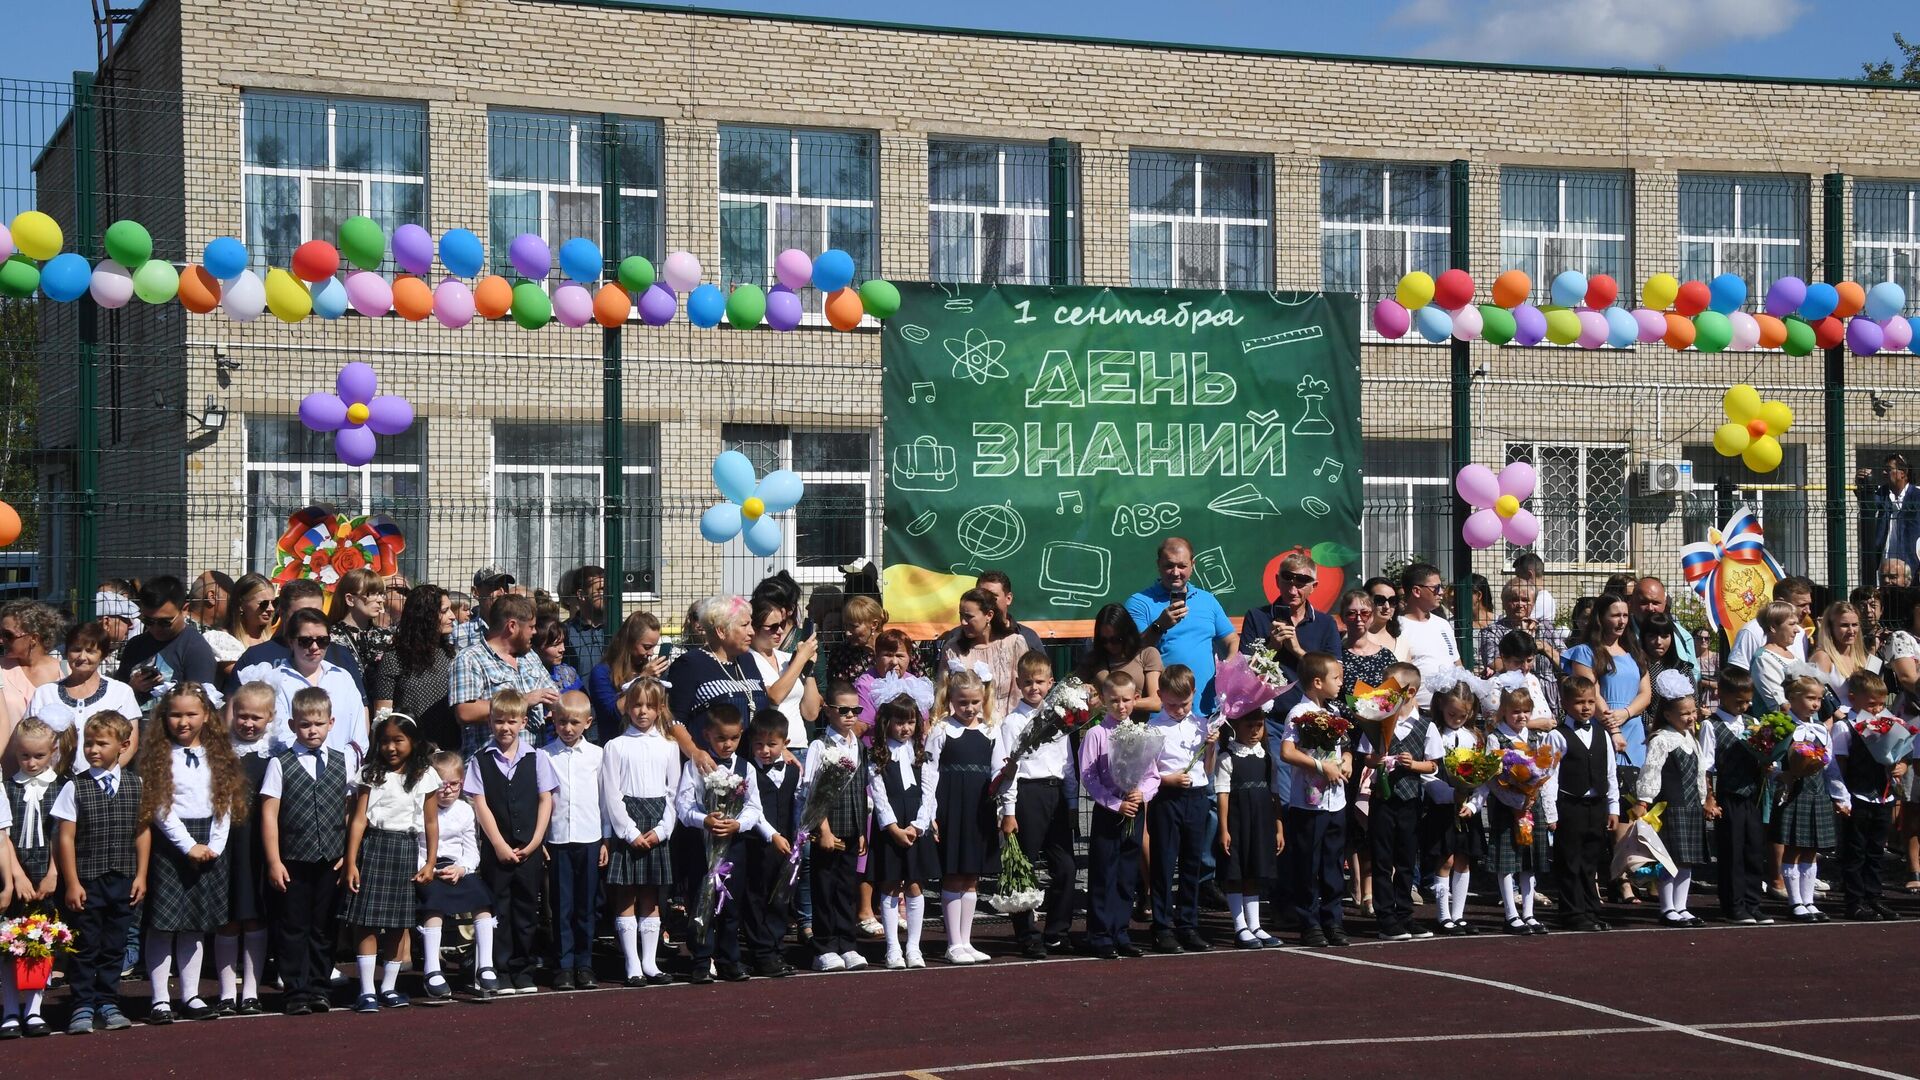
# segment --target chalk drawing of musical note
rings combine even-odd
[[[1318,476],[1325,474],[1325,479],[1330,483],[1338,482],[1344,468],[1344,463],[1327,456],[1320,465],[1313,471],[1313,475]],[[1325,473],[1327,469],[1331,469],[1330,474]]]
[[[1076,491],[1059,493],[1059,504],[1056,510],[1056,515],[1063,515],[1067,513],[1070,504],[1073,513],[1080,514],[1084,512],[1083,498],[1080,492]]]
[[[930,381],[919,381],[912,384],[912,393],[909,399],[909,403],[917,403],[921,401],[920,392],[925,389],[925,402],[930,404],[935,402],[936,398],[935,384]]]

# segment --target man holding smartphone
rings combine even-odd
[[[1185,664],[1195,675],[1197,712],[1204,716],[1213,710],[1216,657],[1229,655],[1238,648],[1238,634],[1217,599],[1207,590],[1191,585],[1193,554],[1189,541],[1171,536],[1160,545],[1157,556],[1158,581],[1129,597],[1124,606],[1142,635],[1142,644],[1157,647],[1166,665]]]
[[[128,641],[122,650],[121,669],[140,703],[146,703],[155,687],[167,682],[214,684],[217,675],[215,655],[198,630],[187,624],[184,612],[188,589],[176,576],[158,576],[147,581],[135,597],[146,631]]]

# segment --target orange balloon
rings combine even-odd
[[[830,295],[825,302],[825,313],[829,322],[835,329],[845,331],[850,330],[858,326],[864,314],[864,307],[858,293],[850,287],[843,287]]]
[[[1769,349],[1780,347],[1786,341],[1787,331],[1784,323],[1780,318],[1761,313],[1753,316],[1760,329],[1758,341],[1759,347]]]
[[[601,287],[594,296],[593,311],[595,321],[604,328],[616,329],[624,325],[632,309],[632,297],[619,284],[610,282]]]
[[[178,296],[182,306],[192,313],[203,314],[211,312],[220,302],[222,290],[219,281],[200,265],[189,265],[180,276]]]
[[[512,304],[512,284],[502,276],[490,275],[479,280],[474,287],[473,292],[476,312],[485,318],[496,319],[506,315]]]
[[[1494,303],[1501,307],[1511,309],[1525,302],[1531,294],[1531,280],[1527,274],[1518,270],[1509,270],[1499,275],[1493,284],[1491,294]]]
[[[0,548],[10,545],[18,539],[22,530],[22,523],[18,513],[10,504],[0,500]]]
[[[1672,350],[1684,350],[1693,344],[1696,334],[1695,326],[1690,318],[1669,312],[1665,314],[1667,330],[1663,340]]]
[[[1832,315],[1837,318],[1849,318],[1864,309],[1865,291],[1857,282],[1843,281],[1834,286],[1838,296],[1838,303]]]
[[[399,275],[393,280],[393,310],[408,321],[422,321],[432,313],[434,299],[433,293],[424,280],[408,275]]]

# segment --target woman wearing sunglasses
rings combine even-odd
[[[283,639],[292,652],[290,657],[273,662],[263,679],[275,688],[275,719],[270,735],[275,752],[292,747],[295,741],[291,731],[292,699],[301,688],[316,687],[328,693],[334,720],[325,745],[346,752],[350,746],[354,753],[364,758],[370,749],[368,714],[365,701],[349,670],[326,659],[332,640],[328,620],[318,609],[304,608],[290,614]]]
[[[223,686],[230,677],[233,665],[247,650],[270,640],[275,588],[267,578],[257,573],[248,573],[234,583],[224,619],[218,627],[206,631],[203,635],[216,657],[220,682]]]

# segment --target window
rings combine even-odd
[[[618,191],[619,249],[606,255],[621,257],[638,254],[658,260],[664,246],[661,207],[661,139],[659,122],[649,120],[497,110],[489,111],[490,227],[492,260],[497,271],[512,275],[508,251],[512,238],[524,232],[540,235],[555,250],[568,239],[584,237],[599,245],[603,239],[603,193],[610,182]]]
[[[1856,181],[1853,186],[1853,257],[1856,280],[1863,282],[1896,281],[1906,290],[1910,312],[1920,297],[1920,181]]]
[[[560,576],[578,565],[603,563],[602,427],[598,424],[496,422],[493,426],[493,563],[507,569],[524,585],[556,590]],[[624,496],[627,504],[624,594],[641,595],[656,592],[660,514],[657,427],[637,424],[624,428]]]
[[[1749,291],[1748,309],[1757,309],[1770,282],[1782,276],[1806,274],[1806,249],[1808,188],[1805,178],[1682,173],[1678,182],[1678,237],[1681,279],[1706,281],[1725,272],[1745,278]]]
[[[797,472],[805,483],[805,495],[793,514],[781,560],[791,564],[795,578],[804,583],[839,582],[837,567],[861,557],[873,558],[878,550],[877,462],[874,435],[869,431],[789,429],[778,425],[726,424],[722,433],[724,447],[747,455],[760,475],[783,467]]]
[[[1363,310],[1373,301],[1393,294],[1400,277],[1417,269],[1436,276],[1450,265],[1449,179],[1446,165],[1326,160],[1321,167],[1322,287],[1324,291],[1353,293],[1361,299]]]
[[[1627,448],[1621,445],[1509,443],[1506,455],[1507,462],[1525,460],[1535,467],[1538,479],[1533,509],[1543,526],[1535,547],[1545,562],[1556,568],[1624,566],[1627,558],[1628,521],[1626,511],[1626,482]]]
[[[1450,580],[1453,542],[1453,499],[1451,482],[1446,474],[1450,448],[1445,440],[1390,440],[1369,438],[1364,441],[1364,482],[1361,565],[1369,574],[1379,572],[1384,565],[1414,558],[1436,564]]]
[[[1806,488],[1807,447],[1802,443],[1783,443],[1783,463],[1769,474],[1754,474],[1740,459],[1721,456],[1709,443],[1684,445],[1684,457],[1693,463],[1693,483],[1684,497],[1683,541],[1689,544],[1708,540],[1708,529],[1720,529],[1739,505],[1750,505],[1757,514],[1770,551],[1784,567],[1808,567],[1808,521],[1812,508]]]
[[[1046,145],[939,140],[929,140],[929,181],[931,276],[934,281],[1025,284],[1050,283],[1050,151]],[[1066,276],[1075,281],[1078,272],[1074,226],[1078,171],[1068,194],[1069,262]]]
[[[271,576],[275,567],[277,544],[292,514],[310,505],[326,505],[349,515],[386,514],[398,524],[407,544],[399,559],[400,569],[413,581],[425,579],[429,536],[425,464],[426,420],[419,418],[401,435],[382,438],[376,459],[368,466],[350,467],[338,462],[331,435],[308,430],[298,419],[287,417],[248,417],[244,426],[247,491],[247,569]]]
[[[1609,274],[1624,285],[1632,280],[1629,239],[1631,228],[1627,172],[1502,168],[1501,185],[1503,268],[1524,270],[1532,279],[1536,297],[1547,299],[1554,276],[1566,270]]]
[[[369,215],[390,235],[402,223],[426,223],[426,110],[414,103],[291,96],[249,92],[242,95],[242,135],[243,229],[255,270],[288,265],[295,247],[310,238],[336,242],[339,224],[354,215]]]
[[[875,276],[876,138],[868,133],[722,125],[719,130],[721,277],[726,288],[741,283],[771,284],[774,260],[778,252],[793,247],[814,255],[835,247],[853,256],[857,280]],[[803,310],[816,320],[823,300],[811,287],[802,290]]]
[[[1135,150],[1130,155],[1129,181],[1132,285],[1144,287],[1271,289],[1273,279],[1271,161],[1265,158]]]

